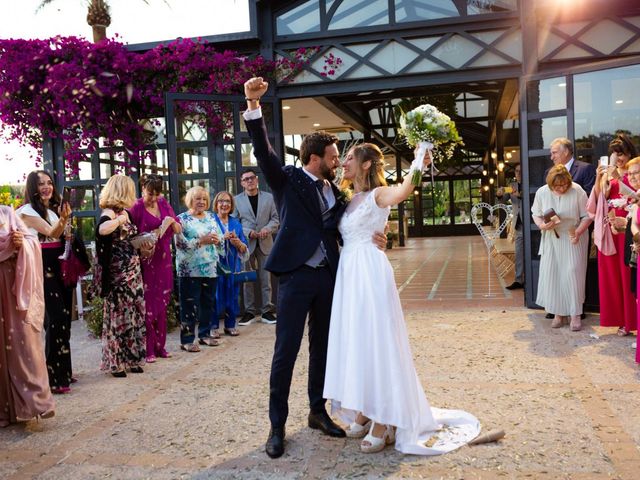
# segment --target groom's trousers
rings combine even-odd
[[[308,313],[309,323],[309,354],[308,393],[311,412],[324,411],[326,401],[323,397],[329,327],[334,281],[330,268],[326,267],[314,268],[304,265],[297,269],[279,276],[278,299],[278,320],[276,326],[276,338],[270,378],[270,390],[269,413],[271,424],[275,427],[284,427],[288,414],[288,399],[294,366],[300,347]]]

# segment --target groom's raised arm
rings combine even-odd
[[[286,176],[282,169],[282,164],[280,159],[270,144],[259,101],[268,88],[268,83],[263,81],[262,77],[255,77],[245,82],[244,86],[247,103],[247,109],[243,115],[252,144],[255,156],[259,166],[268,184],[272,190],[280,190],[283,186],[286,180]]]

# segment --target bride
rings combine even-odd
[[[406,199],[412,191],[411,175],[406,176],[403,183],[389,188],[384,180],[383,155],[377,146],[366,143],[351,148],[343,165],[345,180],[353,183],[354,195],[338,226],[344,242],[340,257],[332,306],[324,393],[324,397],[332,400],[332,412],[348,425],[347,436],[362,439],[361,450],[367,453],[378,452],[394,442],[396,449],[404,453],[424,455],[435,455],[454,450],[476,437],[480,429],[479,421],[472,415],[462,411],[431,408],[415,371],[400,301],[391,266],[385,254],[371,242],[372,232],[383,230],[392,206]],[[424,158],[421,169],[432,161],[428,153]]]

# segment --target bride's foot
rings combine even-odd
[[[369,429],[371,425],[371,420],[366,417],[359,412],[354,422],[350,424],[346,431],[347,437],[352,438],[361,438],[365,436]]]
[[[364,453],[376,453],[382,451],[386,445],[389,445],[395,442],[395,429],[390,425],[383,425],[372,422],[371,429],[361,443],[361,451]]]

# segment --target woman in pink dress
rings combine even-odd
[[[42,256],[40,247],[37,237],[31,233],[10,207],[0,205],[0,316],[1,320],[0,325],[0,428],[16,422],[29,420],[36,417],[47,418],[54,416],[55,403],[50,390],[46,363],[41,335],[45,312],[43,281]]]
[[[610,143],[611,159],[609,167],[602,166],[598,168],[593,194],[598,202],[607,202],[606,208],[600,209],[602,213],[607,212],[608,216],[602,223],[602,235],[609,235],[604,229],[610,229],[615,250],[603,251],[603,244],[598,249],[598,268],[600,299],[600,325],[606,327],[618,327],[617,334],[621,336],[629,335],[637,326],[636,299],[631,287],[630,267],[624,263],[625,231],[628,213],[625,196],[621,191],[621,182],[625,186],[630,186],[627,174],[627,164],[636,154],[634,146],[625,135],[621,134]]]
[[[139,233],[152,232],[160,232],[161,227],[170,224],[153,248],[147,252],[141,251],[146,313],[146,363],[154,363],[157,357],[166,358],[172,356],[165,348],[167,332],[167,310],[173,289],[173,277],[171,247],[172,234],[182,232],[180,224],[175,221],[175,214],[172,208],[162,194],[163,181],[161,176],[152,174],[142,176],[140,182],[142,193],[142,198],[138,199],[130,211],[133,222],[136,226]]]

